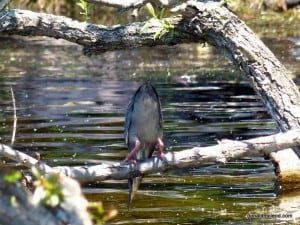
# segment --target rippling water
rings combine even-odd
[[[210,48],[201,48],[197,45],[155,49],[145,49],[114,52],[89,58],[82,55],[79,47],[59,42],[12,40],[3,37],[0,43],[2,51],[0,53],[0,105],[1,143],[10,143],[13,115],[10,87],[13,88],[16,100],[18,121],[15,147],[27,153],[38,152],[49,165],[82,165],[123,160],[127,152],[123,138],[124,116],[128,101],[143,81],[150,80],[156,88],[161,98],[164,121],[164,140],[167,151],[177,151],[196,146],[206,146],[216,144],[218,140],[225,138],[238,140],[276,133],[275,125],[262,104],[249,85],[226,59],[216,53]],[[202,167],[171,171],[152,175],[145,178],[135,199],[132,212],[127,211],[128,190],[127,181],[108,181],[85,184],[84,191],[89,201],[103,201],[107,208],[113,207],[118,209],[119,214],[112,224],[235,224],[249,222],[246,215],[272,211],[272,206],[277,204],[274,189],[274,176],[272,163],[262,157],[251,157],[235,160],[225,165],[208,164]],[[292,64],[294,69],[299,72],[299,65]]]

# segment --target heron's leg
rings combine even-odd
[[[164,148],[164,144],[162,140],[160,139],[162,138],[158,138],[157,142],[158,140],[158,155],[161,159],[165,159],[164,152],[163,153]]]
[[[131,162],[135,162],[135,155],[141,148],[141,144],[139,140],[138,139],[135,141],[135,145],[134,147],[128,154],[124,160],[126,162],[130,161]]]

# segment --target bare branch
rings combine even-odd
[[[272,152],[276,152],[283,149],[294,147],[300,145],[300,129],[298,130],[293,130],[283,133],[241,141],[225,140],[222,141],[217,145],[206,147],[197,147],[177,152],[169,152],[165,154],[164,160],[157,157],[153,157],[143,162],[135,164],[130,164],[122,162],[111,164],[104,164],[89,166],[74,166],[76,167],[61,166],[52,168],[45,164],[19,151],[2,144],[0,146],[0,153],[9,158],[29,168],[36,166],[42,173],[59,172],[83,182],[90,181],[101,181],[109,179],[124,179],[138,175],[142,175],[179,168],[189,168],[197,166],[205,165],[208,163],[224,164],[230,160],[247,155],[268,155]]]
[[[103,164],[94,166],[58,167],[51,168],[51,167],[17,150],[15,150],[6,145],[0,144],[0,152],[5,156],[29,168],[34,166],[43,173],[57,172],[61,172],[66,175],[81,181],[85,181],[113,179],[125,179],[132,176],[141,175],[178,168],[188,168],[196,166],[204,165],[208,163],[225,163],[232,159],[241,157],[250,153],[253,154],[264,154],[268,155],[272,152],[276,152],[282,149],[294,147],[300,145],[300,130],[292,130],[285,133],[281,133],[264,137],[261,137],[243,141],[235,141],[227,140],[221,141],[218,145],[206,147],[198,147],[178,152],[170,152],[165,155],[165,161],[157,157],[153,157],[146,161],[141,163],[133,164],[122,163],[108,164]]]
[[[141,31],[145,24],[145,22],[138,22],[126,25],[107,26],[90,24],[90,23],[76,21],[66,17],[33,12],[25,10],[10,10],[6,11],[0,12],[0,33],[9,34],[36,36],[45,36],[63,39],[75,43],[82,45],[84,48],[84,53],[89,55],[94,54],[99,54],[109,50],[126,49],[135,48],[143,46],[166,45],[172,45],[182,43],[201,42],[201,39],[190,34],[184,32],[188,23],[183,22],[180,17],[172,18],[169,19],[170,24],[177,24],[178,33],[176,30],[172,33],[167,33],[163,38],[154,40],[154,35],[161,30],[162,26],[160,23],[150,25],[146,30]]]
[[[205,165],[208,163],[215,163],[222,164],[234,159],[247,155],[258,155],[256,154],[267,155],[272,152],[276,152],[283,149],[293,147],[300,145],[300,130],[293,130],[285,133],[281,133],[273,135],[262,137],[241,141],[224,140],[217,145],[206,147],[197,147],[177,152],[169,152],[165,154],[165,159],[163,160],[157,157],[153,157],[145,161],[135,165],[122,162],[113,164],[104,164],[92,166],[60,167],[54,167],[53,169],[59,170],[63,173],[79,181],[100,181],[110,179],[125,179],[133,176],[142,175],[179,168],[189,168],[197,166]]]
[[[54,170],[49,166],[45,164],[40,162],[36,159],[28,155],[17,150],[15,150],[8,146],[3,144],[0,144],[0,153],[4,156],[8,158],[29,168],[33,167],[34,166],[41,172],[44,174],[52,172],[54,172]]]

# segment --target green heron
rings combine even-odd
[[[134,162],[144,160],[151,157],[156,147],[158,148],[158,156],[162,157],[163,153],[164,145],[162,141],[163,131],[163,125],[162,116],[159,97],[155,89],[149,82],[145,82],[144,84],[140,86],[129,103],[126,115],[125,122],[125,141],[128,147],[129,152],[124,161],[129,162]],[[129,202],[128,206],[130,210],[131,208],[132,201],[141,181],[142,177],[128,178],[129,190]]]

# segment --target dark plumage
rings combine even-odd
[[[128,147],[129,152],[124,161],[129,161],[133,162],[143,160],[151,157],[156,146],[158,147],[159,151],[158,155],[162,156],[163,154],[164,145],[162,141],[163,131],[162,116],[159,97],[154,87],[148,82],[147,82],[142,85],[138,89],[129,103],[126,115],[125,122],[125,141]],[[128,180],[130,197],[129,195],[129,210],[131,207],[132,201],[135,194],[142,179],[142,177],[129,178]]]

